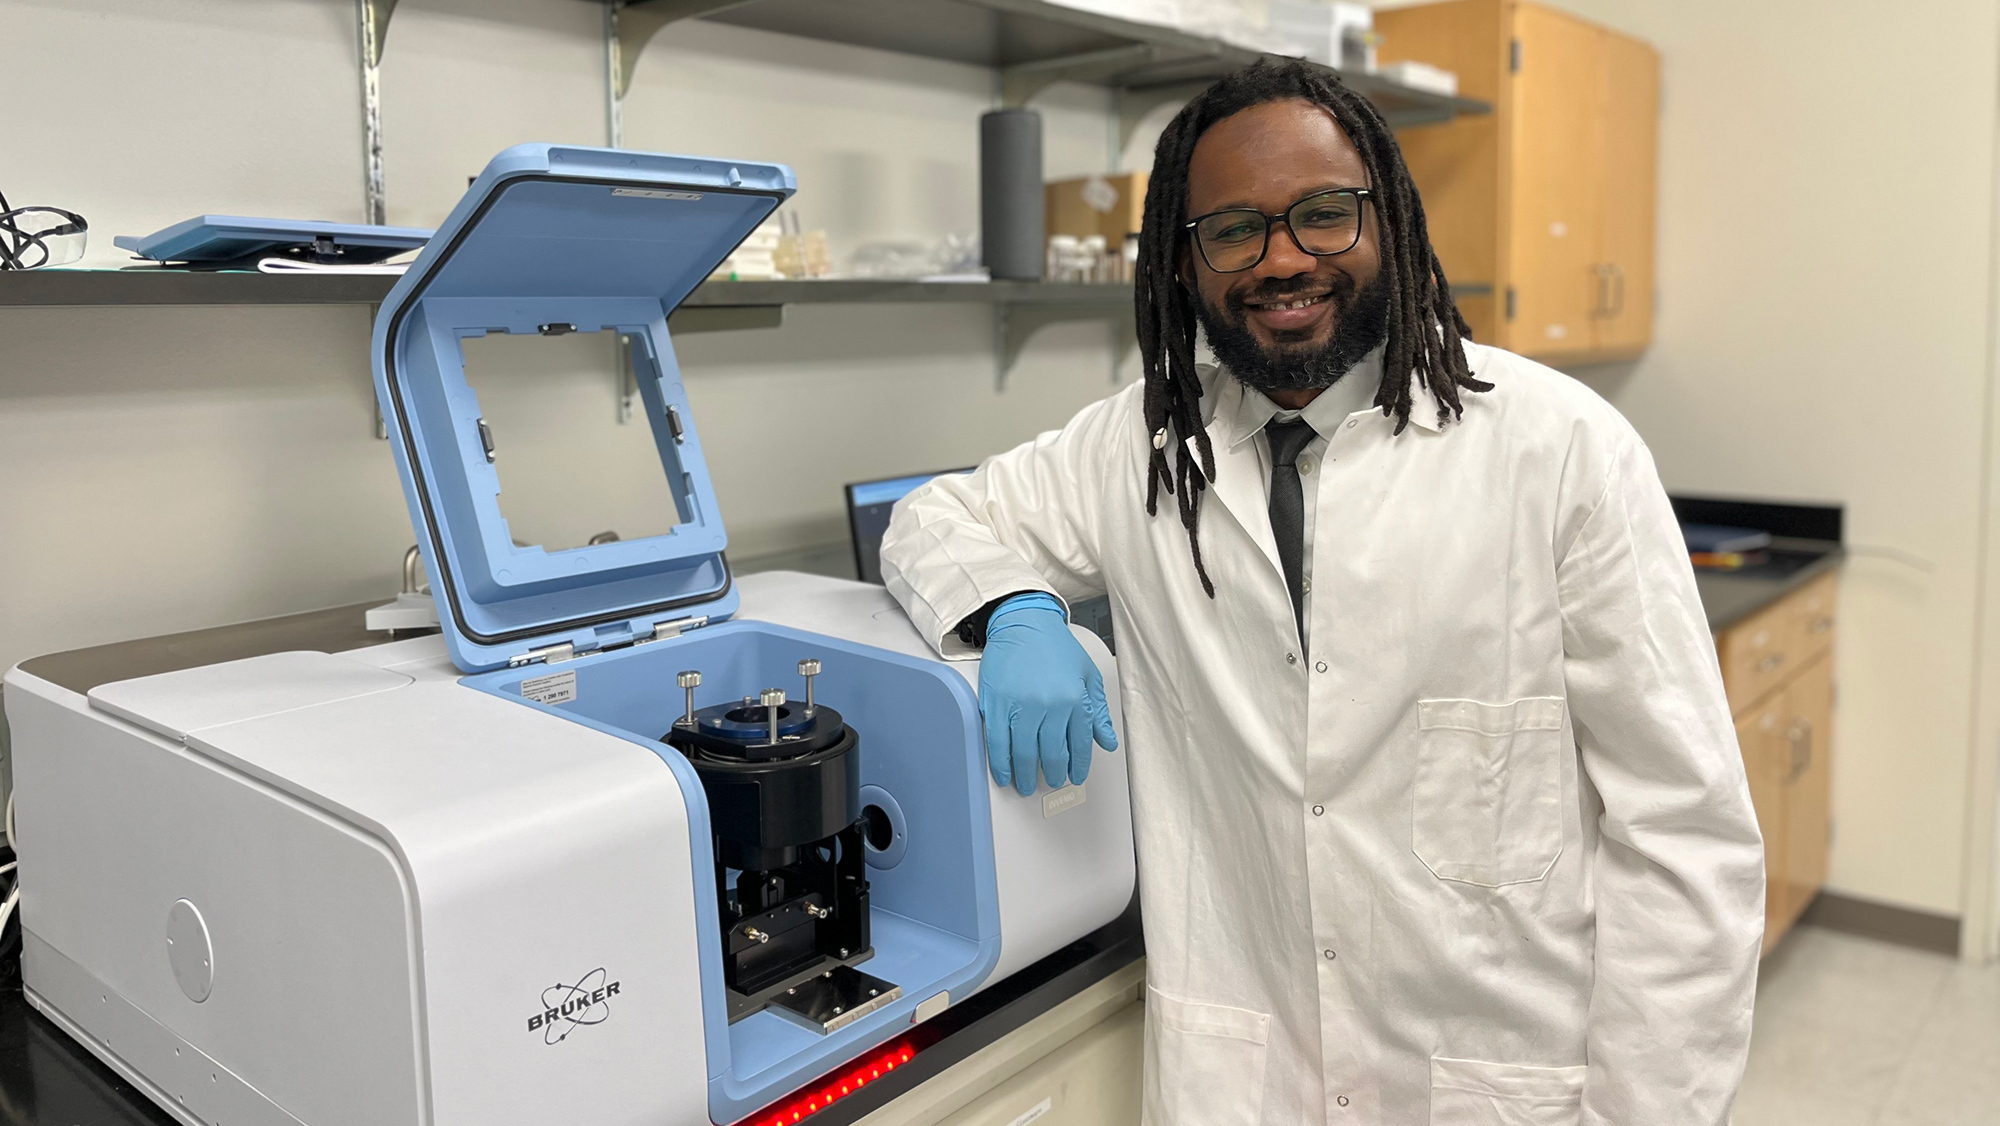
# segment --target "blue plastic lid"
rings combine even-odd
[[[324,237],[348,252],[349,261],[376,261],[422,247],[434,233],[424,229],[286,219],[200,215],[145,236],[115,236],[113,244],[145,258],[161,261],[192,262],[231,261],[255,255],[275,253],[294,247],[311,246]]]
[[[796,188],[792,170],[782,165],[537,144],[509,148],[490,163],[380,307],[371,351],[377,389],[448,644],[458,667],[470,673],[525,662],[566,645],[579,653],[653,638],[658,627],[691,617],[724,618],[738,605],[724,554],[726,535],[667,329],[667,315]],[[659,536],[562,550],[515,546],[498,503],[500,485],[481,428],[481,407],[465,376],[462,340],[489,332],[609,331],[631,336],[633,368],[680,522]]]

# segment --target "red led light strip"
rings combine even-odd
[[[802,1122],[870,1083],[887,1075],[896,1068],[913,1060],[917,1051],[906,1042],[897,1042],[852,1067],[825,1080],[823,1085],[797,1093],[784,1102],[753,1115],[742,1126],[790,1126]]]

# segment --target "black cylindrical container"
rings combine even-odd
[[[983,114],[980,125],[981,238],[984,261],[994,279],[1039,280],[1043,277],[1046,217],[1042,164],[1042,120],[1037,112],[1024,109],[1000,109]]]
[[[798,729],[797,742],[778,746],[742,743],[677,726],[665,739],[685,752],[704,785],[719,861],[731,869],[763,872],[785,867],[798,861],[798,848],[828,839],[860,819],[860,760],[857,736],[836,710],[821,705],[809,720],[787,724]],[[740,710],[750,722],[765,709],[745,704]],[[801,710],[795,705],[780,706],[789,721]]]

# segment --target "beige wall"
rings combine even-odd
[[[1950,913],[1961,904],[1986,394],[1996,60],[1994,0],[1949,0],[1911,21],[1854,0],[1566,0],[1573,11],[1653,41],[1664,55],[1659,342],[1638,364],[1576,373],[1618,403],[1648,438],[1672,489],[1845,502],[1853,541],[1921,558],[1928,570],[1862,554],[1846,570],[1833,884],[1843,892]],[[389,594],[410,532],[386,446],[373,440],[362,309],[0,309],[0,666],[41,651]],[[0,73],[10,158],[0,173],[11,199],[68,205],[91,217],[98,261],[118,261],[108,236],[148,231],[201,211],[358,219],[360,171],[350,0],[0,0],[14,51]],[[1003,395],[993,392],[988,312],[969,307],[795,308],[783,330],[691,337],[680,345],[738,553],[751,556],[839,540],[841,481],[970,461],[1052,424],[1108,389],[1105,332],[1092,324],[1047,329]],[[667,32],[644,57],[625,120],[630,145],[788,160],[799,169],[804,222],[828,228],[840,255],[867,240],[932,236],[976,226],[975,114],[991,103],[991,74],[977,69],[698,24]],[[391,221],[435,224],[491,152],[523,138],[596,142],[604,136],[598,8],[578,0],[405,0],[394,19],[383,77]],[[611,376],[582,360],[565,367],[557,421],[623,452],[575,482],[635,507],[614,482],[654,470],[614,428]],[[1051,176],[1093,171],[1107,160],[1103,93],[1062,87],[1044,98]]]
[[[375,441],[363,307],[0,309],[0,617],[0,668],[40,652],[391,595],[411,530],[387,443]],[[92,220],[93,262],[120,264],[111,235],[145,232],[201,212],[359,220],[362,184],[351,0],[0,0],[13,51],[0,73],[8,151],[0,182],[11,200],[67,205]],[[990,309],[966,307],[794,307],[783,329],[689,337],[677,342],[738,560],[844,541],[841,483],[971,462],[1052,426],[1111,389],[1109,331],[1096,323],[1056,326],[1037,336],[1003,394],[995,390]],[[977,228],[977,116],[993,102],[988,70],[697,23],[665,32],[644,55],[625,114],[628,145],[789,161],[798,170],[804,224],[828,229],[838,258],[867,240],[927,239]],[[602,8],[579,0],[403,0],[392,22],[382,81],[390,221],[435,225],[494,151],[525,139],[603,143]],[[609,360],[575,347],[557,350],[535,405],[545,428],[593,451],[562,479],[512,488],[509,516],[566,527],[565,497],[594,496],[606,526],[636,528],[656,520],[658,464],[638,427],[619,427]],[[1050,175],[1081,175],[1109,162],[1105,92],[1060,86],[1043,97]]]
[[[1962,905],[1989,362],[1996,77],[1996,4],[1991,0],[1952,0],[1911,12],[1857,0],[1561,0],[1555,5],[1653,43],[1663,57],[1657,342],[1638,363],[1574,372],[1617,404],[1649,442],[1670,490],[1844,503],[1856,554],[1843,573],[1831,887],[1852,895],[1957,915]]]

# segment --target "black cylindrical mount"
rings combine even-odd
[[[820,705],[795,742],[784,747],[788,757],[768,757],[769,746],[746,747],[678,726],[666,739],[685,753],[703,783],[720,862],[731,869],[763,872],[785,867],[798,861],[798,848],[829,839],[861,818],[858,738],[836,710]]]
[[[1024,109],[1001,109],[983,114],[980,125],[981,240],[984,261],[994,279],[1039,280],[1043,275],[1046,220],[1042,154],[1042,120],[1036,111]]]

